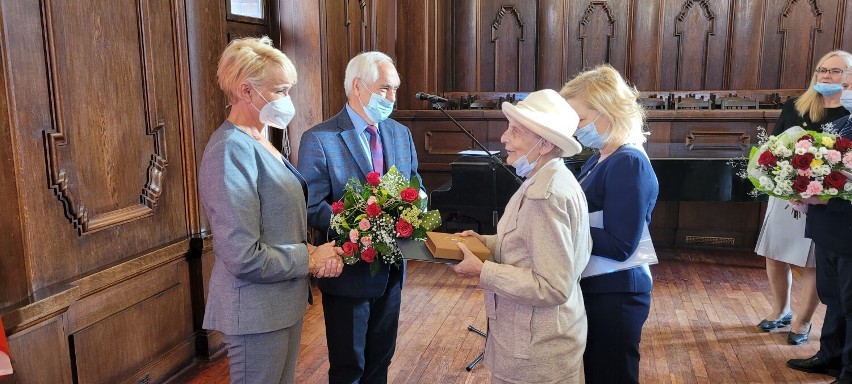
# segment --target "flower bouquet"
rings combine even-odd
[[[345,187],[342,199],[331,204],[332,213],[330,225],[340,236],[335,244],[342,248],[344,253],[342,257],[345,264],[352,265],[361,260],[370,264],[370,272],[374,275],[378,272],[381,262],[392,265],[399,265],[402,255],[395,241],[396,237],[426,240],[426,232],[436,228],[442,223],[439,211],[426,211],[426,200],[420,198],[420,180],[416,177],[409,182],[394,166],[383,176],[376,172],[368,173],[366,183],[352,178]]]
[[[817,197],[822,199],[837,198],[852,200],[852,141],[840,136],[812,131],[806,131],[799,127],[793,127],[776,136],[770,136],[757,147],[752,147],[746,171],[748,178],[759,192],[785,200],[800,200],[812,197]]]

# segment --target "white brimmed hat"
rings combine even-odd
[[[502,110],[506,116],[513,119],[562,150],[561,157],[567,157],[574,156],[582,150],[582,146],[573,137],[579,122],[579,116],[575,111],[555,90],[545,89],[529,93],[526,98],[515,105],[508,102],[502,103]]]

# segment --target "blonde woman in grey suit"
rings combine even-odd
[[[341,250],[330,243],[315,247],[306,243],[307,218],[306,207],[307,186],[301,175],[264,136],[263,131],[267,125],[285,129],[295,111],[288,92],[296,82],[296,71],[291,61],[280,51],[273,47],[268,37],[237,39],[227,46],[220,60],[217,74],[220,86],[228,97],[231,107],[228,119],[214,132],[204,151],[199,177],[201,197],[212,231],[215,256],[203,326],[223,333],[229,358],[231,383],[293,383],[304,314],[310,295],[309,273],[321,277],[337,277],[342,271]]]

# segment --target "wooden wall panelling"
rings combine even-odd
[[[720,89],[722,85],[722,75],[725,65],[725,50],[727,41],[727,20],[729,2],[713,2],[706,0],[683,0],[664,3],[662,22],[663,33],[660,43],[665,48],[662,52],[662,67],[668,69],[661,73],[661,89],[695,90],[706,89]]]
[[[731,32],[726,69],[727,77],[723,89],[758,89],[762,66],[761,45],[766,4],[762,1],[735,0],[732,5],[730,18]]]
[[[838,45],[841,49],[852,53],[852,17],[848,17],[852,11],[852,0],[845,0],[845,2],[841,2],[842,8],[842,12],[839,12],[838,15],[842,21],[842,22],[838,24],[841,29],[842,27],[842,34],[840,34],[841,41]]]
[[[14,118],[15,110],[11,104],[13,91],[9,77],[9,42],[6,38],[14,38],[0,28],[0,38],[3,42],[0,46],[0,121],[4,121],[0,126],[0,160],[2,167],[0,174],[0,210],[7,216],[0,223],[0,233],[4,233],[0,240],[0,249],[5,250],[0,256],[0,309],[24,299],[30,294],[30,283],[24,242],[23,221],[19,196],[19,178],[21,172],[17,141],[17,131],[22,129]],[[0,15],[6,15],[22,5],[17,2],[0,3]]]
[[[297,113],[288,127],[288,133],[291,150],[290,158],[293,163],[297,163],[299,145],[302,134],[309,128],[323,120],[323,96],[322,45],[320,19],[320,2],[279,1],[279,10],[273,23],[276,27],[278,38],[281,43],[281,48],[295,64],[298,74],[298,82],[291,94]]]
[[[837,24],[838,0],[814,1],[802,1],[786,0],[770,2],[766,9],[764,36],[762,48],[761,88],[808,88],[817,60],[833,48]]]
[[[480,0],[480,52],[481,58],[480,91],[526,91],[535,89],[536,47],[537,26],[536,3],[527,1],[516,1],[512,3],[506,3],[500,0]]]
[[[662,2],[655,0],[633,0],[629,22],[630,37],[628,49],[628,69],[626,74],[636,87],[641,91],[661,90],[660,85],[662,69],[662,52],[664,47],[661,43],[662,29],[661,16]]]
[[[190,135],[194,140],[194,148],[187,152],[187,156],[193,156],[196,164],[196,171],[201,162],[204,149],[211,135],[226,118],[228,112],[226,108],[228,101],[218,86],[216,74],[220,54],[228,42],[224,24],[225,17],[224,2],[211,2],[204,0],[186,0],[186,7],[188,52],[192,119],[192,131]],[[190,233],[196,234],[209,231],[209,224],[199,201],[193,202],[198,209],[198,225],[190,227]]]
[[[15,126],[21,126],[16,144],[21,155],[21,198],[31,274],[34,291],[186,235],[185,201],[181,163],[181,127],[185,125],[180,114],[180,77],[176,72],[176,49],[173,42],[180,36],[172,13],[176,11],[168,1],[141,1],[140,7],[108,1],[97,3],[44,2],[44,13],[37,1],[21,2],[13,15],[15,21],[3,20],[7,36],[16,36],[8,58],[11,84],[17,90],[10,104],[16,109]],[[116,220],[98,231],[80,235],[73,223],[85,218],[66,216],[66,207],[50,187],[47,166],[53,166],[53,174],[66,190],[56,190],[77,208],[68,212],[89,212],[90,218],[101,216]],[[152,212],[145,218],[128,214],[154,195],[157,203],[142,204]],[[64,140],[50,142],[52,134],[64,132]],[[44,33],[24,26],[48,26]],[[90,8],[99,10],[98,14],[89,13]]]
[[[82,383],[97,382],[116,382],[123,380],[136,383],[147,378],[149,382],[160,382],[190,363],[194,355],[187,265],[181,259],[114,287],[123,294],[109,292],[97,293],[83,299],[69,309],[70,338],[75,354],[74,360],[78,381]],[[120,304],[114,302],[120,297]],[[125,308],[119,309],[118,304]]]
[[[450,66],[445,67],[452,70],[452,82],[446,86],[448,91],[461,90],[475,90],[480,89],[480,55],[480,39],[478,33],[481,29],[479,23],[482,18],[479,14],[480,10],[478,1],[453,1],[451,10],[452,28],[443,38],[444,44],[452,47]]]
[[[397,23],[406,27],[398,29],[398,33],[396,66],[401,78],[401,85],[397,94],[397,109],[412,109],[420,106],[424,103],[415,99],[414,94],[419,91],[434,90],[438,88],[437,62],[439,63],[437,52],[437,4],[436,1],[400,1]]]
[[[675,245],[679,247],[693,246],[698,247],[711,247],[741,249],[753,249],[762,221],[760,202],[679,202],[679,208],[678,225]]]
[[[323,3],[325,12],[323,20],[325,33],[324,45],[325,64],[323,74],[325,78],[323,83],[325,87],[323,91],[324,99],[324,118],[328,118],[338,113],[347,101],[343,84],[345,76],[345,68],[350,59],[360,52],[372,49],[368,36],[370,17],[366,1],[362,0],[325,0]]]
[[[590,69],[600,64],[608,63],[621,72],[625,72],[627,61],[629,6],[629,0],[604,1],[598,0],[572,3],[573,7],[569,6],[567,29],[568,43],[566,47],[568,51],[567,58],[568,72],[566,81],[582,70]]]
[[[566,71],[567,54],[569,50],[566,39],[566,18],[568,3],[561,0],[543,0],[537,2],[537,28],[538,32],[536,49],[538,53],[536,65],[536,89],[542,89],[546,88],[559,90],[566,80],[562,73]]]
[[[74,382],[71,369],[68,341],[63,327],[64,315],[60,315],[41,322],[38,326],[11,335],[8,340],[14,374],[4,379],[0,379],[0,383],[38,384],[45,383],[65,383],[69,384]]]

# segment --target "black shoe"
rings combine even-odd
[[[830,372],[838,372],[837,367],[830,364],[827,359],[824,359],[815,354],[813,357],[802,359],[791,359],[787,361],[787,366],[790,368],[801,371],[811,373],[830,374]]]
[[[801,345],[809,339],[809,334],[813,324],[809,324],[808,330],[805,333],[801,334],[793,332],[792,330],[788,332],[787,339],[787,343],[793,345]]]
[[[768,332],[772,330],[777,328],[781,328],[785,326],[790,325],[792,318],[792,312],[789,312],[777,320],[769,320],[765,319],[760,322],[757,327],[763,330]]]

